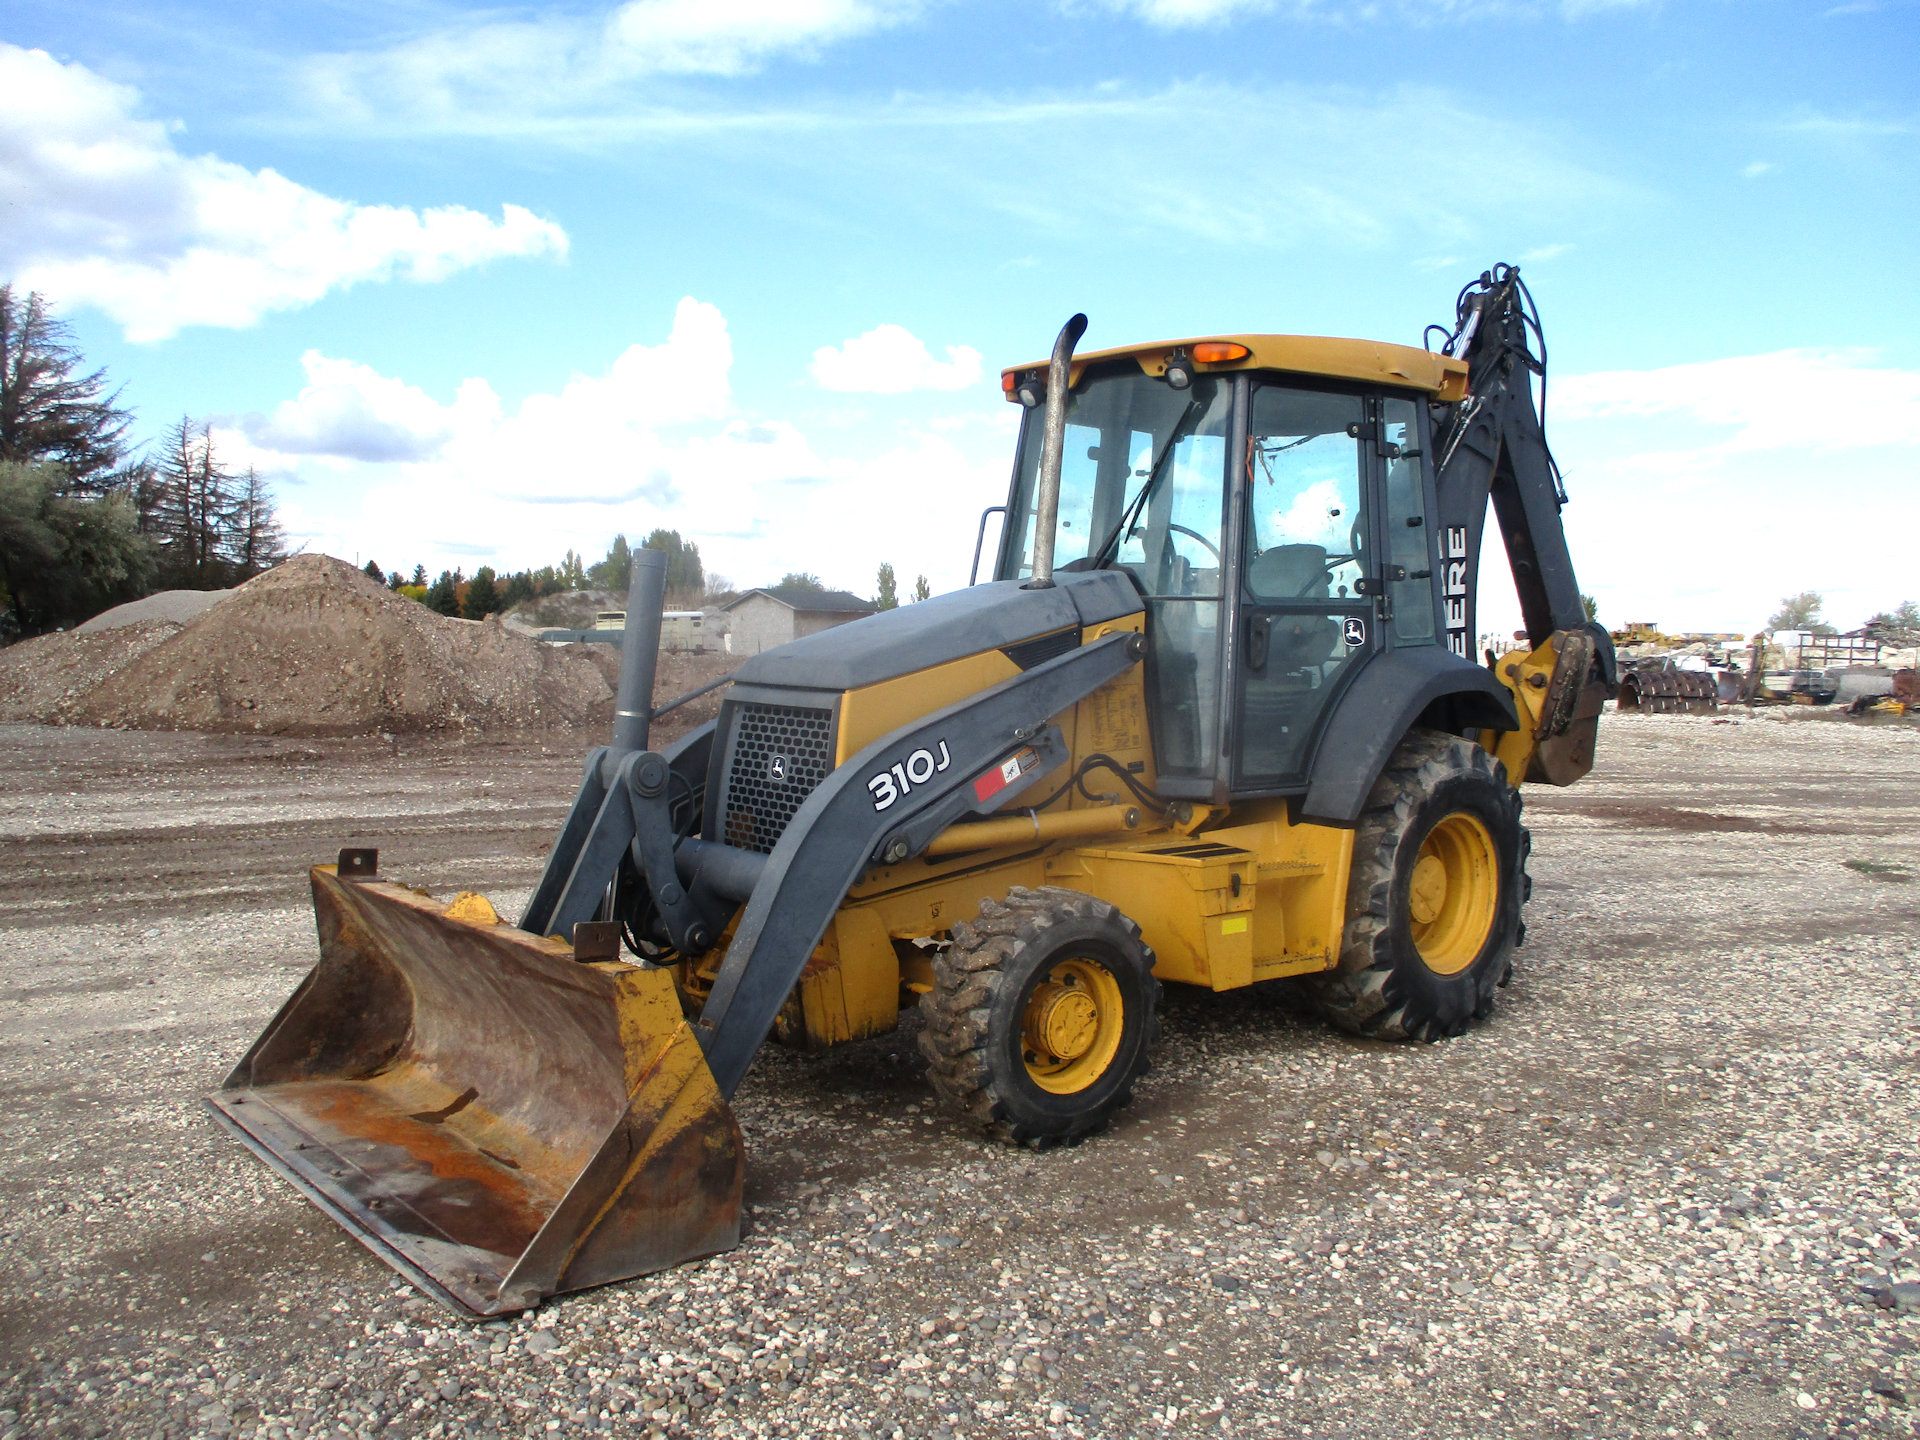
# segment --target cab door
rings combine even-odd
[[[1240,525],[1234,750],[1230,763],[1236,793],[1303,789],[1325,717],[1352,678],[1382,647],[1382,585],[1376,510],[1378,413],[1375,402],[1358,394],[1256,383],[1250,397],[1243,472],[1238,478]]]

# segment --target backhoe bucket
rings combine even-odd
[[[548,1296],[656,1271],[737,1245],[743,1176],[741,1133],[682,1014],[670,971],[576,956],[570,946],[501,924],[477,897],[445,906],[409,889],[316,866],[311,873],[322,959],[208,1103],[246,1143],[382,1258],[434,1297],[477,1317],[520,1311]]]

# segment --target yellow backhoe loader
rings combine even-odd
[[[1586,621],[1559,517],[1565,499],[1532,395],[1545,350],[1519,273],[1502,265],[1465,287],[1438,350],[1285,335],[1235,334],[1074,354],[1085,317],[1068,322],[1048,362],[1005,371],[1003,389],[1026,412],[990,581],[798,640],[741,665],[716,721],[657,752],[648,743],[663,577],[661,556],[636,553],[612,744],[594,751],[543,878],[517,925],[470,894],[445,905],[379,877],[374,851],[349,851],[312,873],[322,958],[209,1103],[251,1147],[399,1271],[464,1313],[488,1316],[725,1250],[737,1241],[744,1150],[729,1101],[767,1037],[814,1050],[887,1031],[916,1008],[931,1086],[962,1115],[1017,1144],[1077,1142],[1123,1107],[1147,1062],[1163,981],[1229,991],[1298,976],[1334,1023],[1367,1036],[1433,1040],[1483,1018],[1510,972],[1528,889],[1519,781],[1568,784],[1586,773],[1616,666],[1607,633]],[[1474,659],[1475,581],[1489,501],[1513,570],[1532,650]]]

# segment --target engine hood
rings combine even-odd
[[[782,645],[746,660],[735,673],[735,683],[841,692],[887,681],[986,650],[1005,647],[1070,627],[1093,625],[1138,612],[1144,607],[1138,590],[1124,571],[1057,572],[1054,588],[1025,590],[1018,581],[988,582],[859,619]]]

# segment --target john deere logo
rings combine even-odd
[[[770,779],[776,784],[783,784],[787,781],[788,767],[787,757],[776,754],[770,757],[767,768]]]

